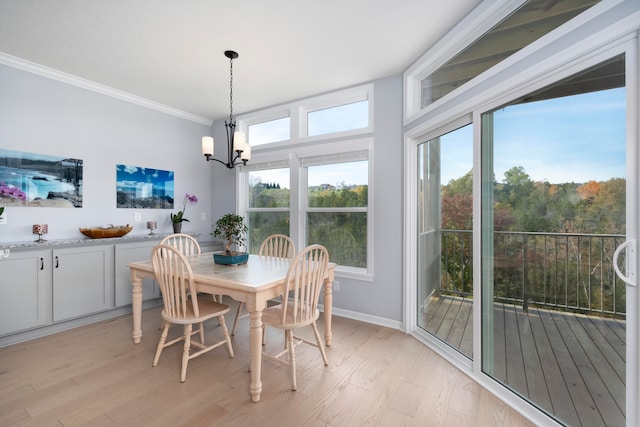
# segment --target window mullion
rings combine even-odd
[[[297,248],[301,248],[305,247],[306,240],[305,223],[306,214],[305,210],[306,202],[306,191],[300,191],[306,188],[306,175],[301,168],[301,164],[300,160],[295,153],[291,153],[289,158],[290,170],[290,184],[291,188],[290,195],[290,236],[295,243]]]

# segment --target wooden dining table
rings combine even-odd
[[[267,301],[284,293],[286,276],[290,263],[289,259],[281,258],[261,257],[257,255],[250,255],[247,264],[229,266],[214,263],[212,252],[187,257],[192,269],[197,291],[214,295],[226,295],[238,301],[244,302],[250,315],[250,394],[253,402],[259,402],[262,390],[261,375],[262,347],[262,312],[266,306]],[[140,343],[142,336],[141,322],[142,308],[142,282],[144,278],[156,279],[150,260],[129,263],[132,291],[133,331],[132,335],[134,343]],[[332,285],[336,263],[330,263],[324,282],[324,302],[325,344],[331,346]]]

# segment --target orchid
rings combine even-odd
[[[196,195],[190,195],[189,193],[185,193],[185,196],[183,200],[183,209],[175,214],[170,214],[171,219],[173,223],[179,223],[184,221],[191,222],[187,219],[183,217],[186,210],[187,203],[197,203],[198,199]]]

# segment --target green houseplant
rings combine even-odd
[[[240,264],[245,263],[248,258],[248,254],[244,252],[232,251],[231,249],[233,245],[244,245],[246,241],[246,234],[248,230],[243,217],[239,215],[229,213],[224,215],[215,222],[214,228],[211,234],[215,237],[224,239],[226,241],[224,247],[224,252],[214,254],[214,261],[221,264]]]

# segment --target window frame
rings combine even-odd
[[[374,108],[374,86],[372,82],[363,85],[309,98],[294,102],[261,110],[236,117],[237,129],[247,134],[248,126],[283,118],[288,116],[290,120],[290,139],[252,146],[252,156],[261,150],[274,149],[282,147],[289,147],[293,144],[309,142],[321,142],[328,139],[348,137],[353,137],[374,132],[373,114]],[[367,127],[307,137],[307,114],[313,111],[337,107],[364,100],[368,100],[368,123]]]
[[[372,208],[374,204],[373,161],[374,103],[374,83],[365,84],[241,115],[237,117],[238,130],[246,132],[249,125],[290,116],[290,140],[262,144],[252,147],[252,158],[247,167],[241,165],[236,168],[236,186],[238,193],[236,200],[236,212],[245,217],[248,212],[248,176],[247,169],[253,170],[263,164],[288,160],[290,172],[290,236],[298,249],[306,246],[306,221],[307,213],[305,209],[306,185],[306,175],[301,165],[303,157],[330,155],[366,150],[368,163],[367,247],[367,269],[344,266],[337,266],[336,273],[337,277],[350,278],[358,280],[373,281],[374,269],[373,263],[374,215]],[[307,112],[345,105],[367,99],[368,103],[368,127],[319,135],[307,137]]]
[[[306,168],[303,164],[303,158],[318,156],[366,151],[368,174],[368,200],[366,208],[358,207],[358,211],[367,211],[367,225],[366,268],[361,268],[338,265],[335,272],[338,277],[350,278],[369,281],[373,281],[373,212],[371,208],[373,204],[373,138],[368,136],[363,138],[349,138],[310,145],[299,145],[295,147],[280,148],[276,150],[258,152],[251,161],[252,167],[239,167],[236,175],[238,192],[237,204],[236,208],[240,215],[246,216],[249,211],[248,204],[248,172],[262,169],[261,165],[288,160],[290,173],[290,236],[298,248],[306,247],[307,225],[307,213],[319,208],[309,209],[307,205],[307,184]],[[338,208],[342,212],[355,208]]]

